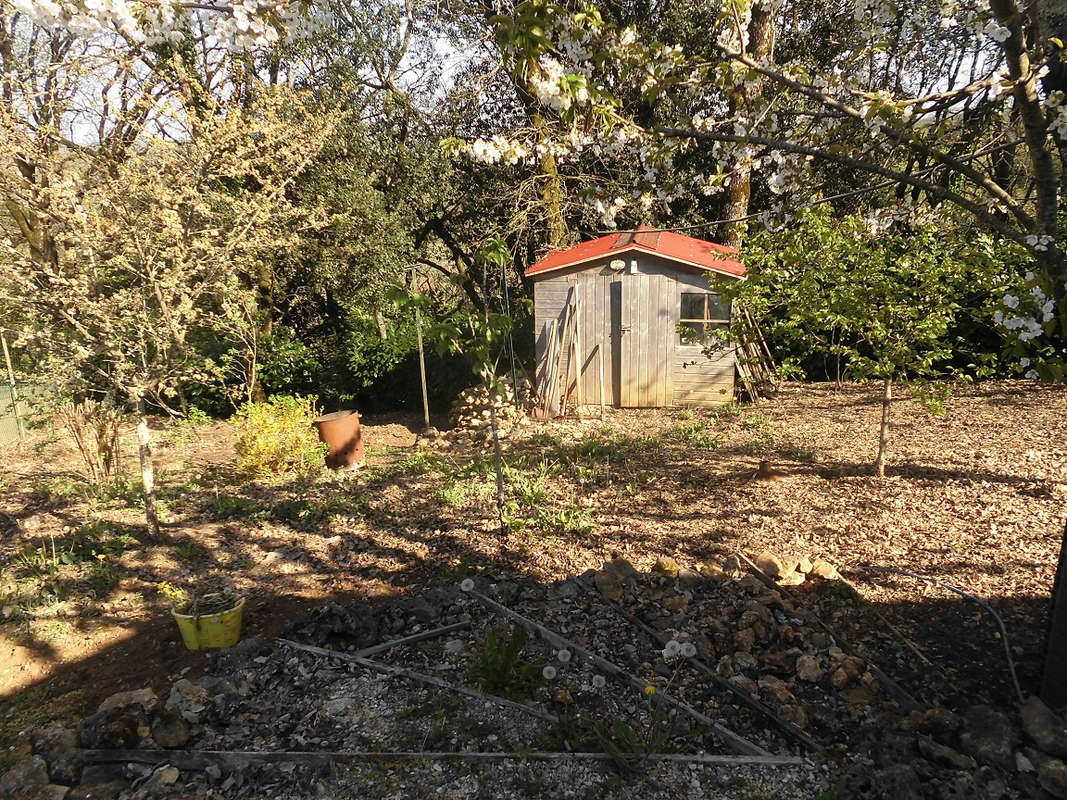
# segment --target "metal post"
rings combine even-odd
[[[2,343],[2,347],[8,374],[12,405],[18,431],[18,435],[21,440],[24,436],[24,429],[23,424],[18,407],[18,395],[13,367],[5,335],[0,332],[0,343]]]

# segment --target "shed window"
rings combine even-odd
[[[694,293],[682,292],[681,299],[679,321],[679,329],[680,343],[684,345],[706,345],[714,329],[727,329],[730,323],[730,312],[729,305],[723,303],[721,295],[709,293]]]

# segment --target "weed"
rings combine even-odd
[[[694,420],[690,422],[684,422],[674,426],[668,430],[668,436],[673,439],[684,443],[692,447],[701,448],[718,448],[721,443],[720,439],[710,431],[707,423],[702,420]]]
[[[287,523],[298,528],[305,528],[319,526],[327,523],[332,516],[352,511],[352,507],[339,497],[332,496],[325,499],[306,498],[296,499],[287,499],[279,502],[270,509],[270,514],[273,519]],[[357,500],[362,501],[365,509],[366,499],[358,496]],[[366,512],[361,510],[360,515]]]
[[[510,492],[521,505],[529,507],[535,507],[547,502],[549,495],[549,476],[551,472],[551,468],[547,462],[541,462],[533,476],[507,465],[502,470]]]
[[[742,423],[743,428],[747,430],[761,430],[767,427],[770,422],[769,416],[763,412],[754,412],[746,415]]]
[[[666,752],[670,733],[667,713],[660,694],[650,685],[644,693],[648,707],[648,722],[643,728],[624,720],[616,719],[609,725],[602,725],[597,731],[602,751],[610,757],[613,765],[620,774],[632,774],[638,772],[646,762],[649,754]]]
[[[105,556],[99,556],[96,560],[87,562],[83,566],[82,570],[83,576],[94,596],[101,597],[116,586],[118,582],[118,576]]]
[[[529,698],[540,681],[541,663],[526,662],[521,659],[521,652],[527,640],[526,630],[518,626],[512,626],[509,633],[504,630],[488,629],[481,651],[470,667],[471,678],[485,691],[513,699]]]
[[[590,520],[591,515],[588,510],[575,508],[563,508],[551,512],[543,511],[537,515],[531,524],[535,527],[547,533],[556,535],[583,534],[590,532],[592,528]]]
[[[211,418],[206,413],[195,407],[191,407],[185,417],[174,420],[167,428],[161,437],[163,443],[171,445],[192,443],[200,439],[199,428],[211,422]]]
[[[441,504],[449,507],[460,508],[468,506],[477,493],[477,488],[467,481],[454,481],[437,487],[433,492],[434,499]]]
[[[679,420],[684,421],[692,420],[695,416],[695,412],[690,408],[686,408],[676,413],[675,418]]]
[[[215,495],[208,505],[206,510],[214,519],[223,520],[241,518],[251,522],[258,522],[265,518],[269,510],[256,501],[242,496],[225,493],[221,494],[216,491]]]
[[[47,477],[35,482],[31,489],[30,494],[31,501],[37,505],[46,506],[63,505],[79,499],[83,499],[88,495],[89,487],[82,481],[65,475],[57,475]]]
[[[791,439],[782,444],[779,449],[783,456],[792,460],[804,463],[814,463],[817,459],[817,452],[810,438],[805,438],[798,441]]]
[[[198,543],[190,541],[186,541],[178,544],[174,547],[174,554],[175,558],[184,563],[191,564],[199,560],[203,553],[203,549]]]

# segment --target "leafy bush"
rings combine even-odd
[[[314,397],[288,396],[277,396],[264,403],[248,403],[238,411],[233,420],[237,435],[236,449],[238,469],[255,477],[271,477],[282,474],[314,475],[324,469],[325,445],[319,442],[311,423],[318,416]]]

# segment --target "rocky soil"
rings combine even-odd
[[[115,694],[74,728],[27,729],[34,754],[0,779],[0,798],[161,798],[434,797],[771,798],[1067,798],[1067,729],[1062,718],[1031,696],[1018,710],[975,703],[952,708],[919,703],[880,669],[869,651],[857,650],[787,587],[799,582],[836,592],[844,586],[829,562],[767,552],[758,558],[759,570],[732,558],[687,565],[663,556],[648,573],[622,559],[548,585],[490,571],[381,605],[328,603],[284,632],[294,642],[329,648],[336,658],[253,637],[213,655],[207,676],[176,680],[165,698],[148,689]],[[470,623],[445,635],[393,647],[371,657],[378,663],[419,672],[458,686],[478,687],[472,665],[485,658],[490,630],[505,636],[511,625],[482,595],[567,638],[569,648],[530,636],[521,649],[513,682],[488,693],[511,693],[525,708],[505,707],[367,668],[344,658],[358,649],[450,624]],[[513,760],[478,763],[387,758],[313,766],[286,756],[250,764],[213,756],[190,767],[189,758],[201,752],[616,752],[616,760]],[[789,765],[712,765],[645,761],[642,753],[730,754],[731,744],[697,717],[665,705],[669,695],[771,754],[801,757]],[[620,754],[618,724],[655,743]],[[648,687],[643,692],[583,653],[597,654]],[[101,752],[123,748],[152,749],[154,756],[101,758]]]

